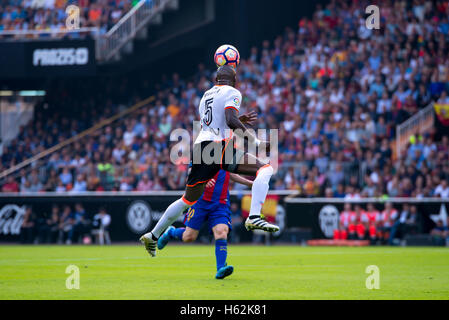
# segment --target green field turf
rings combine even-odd
[[[0,246],[0,299],[222,299],[226,300],[235,299],[449,299],[449,248],[429,248],[363,247],[359,248],[337,247],[264,246],[229,246],[228,263],[235,267],[234,274],[223,280],[214,280],[215,269],[214,246],[186,245],[169,245],[154,258],[150,258],[141,245],[115,246]],[[368,290],[365,285],[367,275],[364,269],[369,265],[377,265],[380,270],[380,290]],[[80,289],[66,290],[66,267],[71,264],[78,266],[80,270]]]

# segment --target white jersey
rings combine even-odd
[[[232,132],[226,122],[225,109],[230,108],[236,109],[238,112],[240,107],[242,97],[240,91],[231,86],[225,85],[216,85],[204,93],[200,103],[199,110],[201,126],[201,130],[195,142],[195,144],[205,141],[220,141],[232,136]]]

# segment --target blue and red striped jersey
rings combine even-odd
[[[229,185],[230,173],[224,170],[220,170],[213,178],[216,182],[213,187],[208,187],[206,186],[203,194],[201,199],[212,202],[219,202],[225,204],[229,203]]]

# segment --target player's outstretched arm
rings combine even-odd
[[[268,141],[261,141],[254,135],[249,131],[248,132],[246,126],[242,123],[238,116],[238,111],[233,108],[226,108],[225,111],[226,122],[229,127],[233,130],[237,130],[235,132],[237,135],[240,131],[240,133],[244,133],[246,137],[247,136],[250,143],[255,143],[258,147],[262,144],[261,148],[264,148],[268,150],[270,149],[270,145]],[[251,121],[253,121],[253,117],[250,112],[249,116],[250,114]]]
[[[239,129],[243,131],[244,133],[247,129],[246,126],[243,124],[239,118],[237,109],[231,108],[226,108],[225,111],[226,122],[229,127],[233,130]]]
[[[246,127],[241,121],[238,116],[238,111],[233,108],[226,108],[225,111],[226,122],[229,127],[233,130],[237,130],[237,132],[240,131],[246,134],[250,142],[254,143],[259,144],[260,142],[252,133],[248,132]]]
[[[240,184],[248,186],[250,188],[252,187],[253,183],[254,182],[250,180],[243,177],[238,174],[232,173],[230,173],[230,179],[235,182]]]
[[[252,125],[256,122],[257,118],[257,113],[253,111],[250,111],[252,112],[239,116],[239,119],[243,124]]]

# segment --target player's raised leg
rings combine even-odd
[[[170,226],[162,235],[158,240],[157,245],[157,250],[161,250],[167,245],[169,241],[174,240],[182,240],[182,236],[185,231],[185,228],[176,228],[172,226]]]
[[[157,245],[157,249],[161,250],[171,241],[181,241],[185,243],[191,242],[195,241],[198,236],[199,231],[191,228],[187,227],[176,228],[172,226],[170,226],[158,240]]]
[[[254,176],[256,177],[252,184],[251,193],[252,196],[249,216],[245,222],[245,226],[247,230],[259,229],[270,232],[275,232],[279,230],[279,227],[266,221],[261,218],[261,212],[262,206],[265,201],[269,188],[269,182],[274,171],[271,165],[263,163],[253,155],[246,153],[236,168],[236,173],[241,174]]]
[[[242,156],[242,153],[233,151],[234,148],[233,143],[227,143],[223,152],[226,156],[222,160],[222,169],[239,174],[248,174],[256,177],[253,183],[250,215],[245,223],[247,230],[260,229],[270,232],[274,232],[279,230],[278,226],[271,224],[260,217],[261,209],[267,195],[269,186],[268,184],[273,172],[271,165],[263,163],[254,156],[247,153]],[[253,117],[238,117],[241,98],[241,93],[236,89],[225,102],[224,108],[225,116],[225,120],[228,127],[233,130],[234,134],[243,138],[247,138],[249,144],[254,144],[260,148],[269,149],[269,142],[261,141],[247,129],[244,123],[251,124]],[[230,86],[235,88],[236,82],[236,73],[234,69],[226,65],[217,69],[217,83]],[[232,153],[227,149],[231,149]]]

